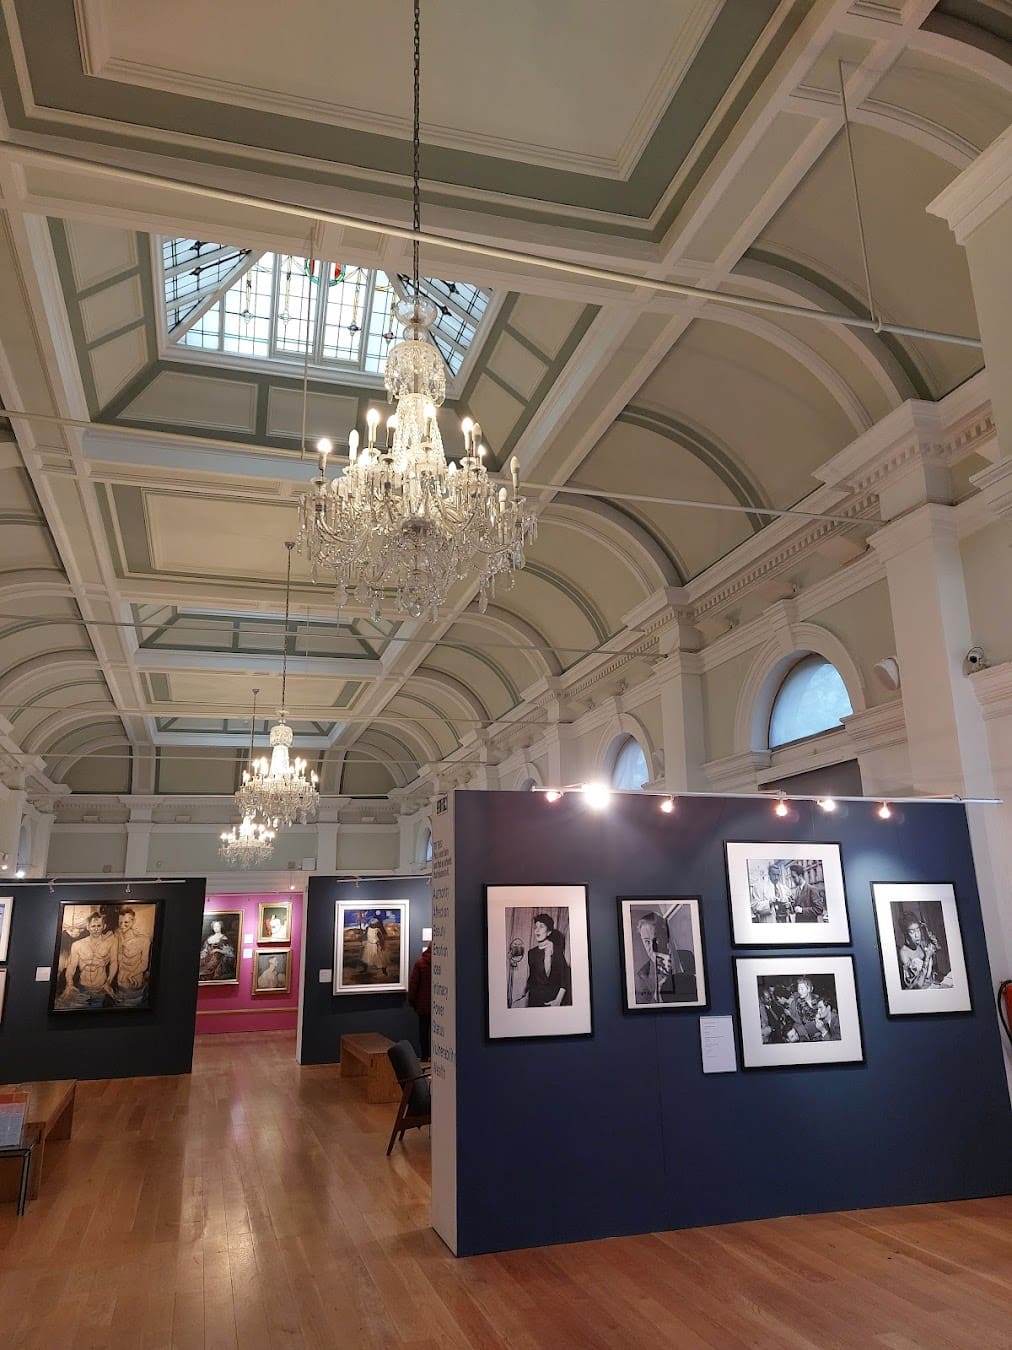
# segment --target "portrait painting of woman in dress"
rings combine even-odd
[[[586,892],[583,886],[530,887],[486,887],[488,933],[489,1029],[490,1038],[587,1034],[590,1030],[589,963]]]
[[[364,907],[336,901],[335,924],[334,993],[396,992],[407,989],[409,933],[407,900]]]
[[[291,939],[291,911],[292,907],[290,902],[267,902],[259,904],[258,933],[257,941],[262,944],[277,943],[289,943]]]
[[[255,954],[252,987],[252,994],[269,994],[288,993],[290,989],[291,973],[291,949],[275,950],[258,948]]]
[[[238,984],[237,956],[241,932],[242,914],[237,911],[205,911],[198,967],[198,985]]]

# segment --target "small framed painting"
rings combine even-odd
[[[863,1062],[864,1058],[852,956],[800,957],[766,956],[735,959],[735,974],[743,1068],[759,1068]]]
[[[139,901],[130,903],[81,904],[74,902],[60,902],[49,1006],[50,1013],[137,1011],[151,1009],[153,977],[160,925],[160,901]]]
[[[954,887],[949,883],[872,883],[872,888],[888,1015],[893,1016],[971,1012],[972,1004]]]
[[[241,937],[242,913],[238,911],[205,911],[198,967],[198,985],[215,985],[238,984],[238,955]]]
[[[488,1037],[492,1039],[590,1035],[592,1030],[587,891],[584,885],[534,886],[491,886],[486,887],[486,942],[488,994]]]
[[[404,991],[408,988],[409,900],[397,900],[371,906],[335,901],[335,948],[333,974],[333,994],[387,993]]]
[[[12,915],[14,900],[11,896],[0,897],[0,962],[6,962],[8,955],[8,950]]]
[[[291,902],[284,901],[261,902],[259,906],[257,942],[262,944],[281,943],[289,944],[291,940]]]
[[[838,844],[726,842],[725,846],[733,942],[737,945],[784,946],[803,945],[844,945],[851,942],[840,851]]]
[[[625,986],[625,1007],[629,1011],[696,1009],[708,1007],[699,897],[694,897],[619,899],[619,907]]]
[[[251,991],[252,995],[289,993],[291,984],[291,949],[265,949],[257,948],[254,956],[252,986]]]

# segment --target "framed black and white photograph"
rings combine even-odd
[[[963,1013],[973,1010],[954,888],[950,883],[916,883],[872,883],[872,887],[888,1015]]]
[[[625,989],[625,1007],[631,1011],[664,1009],[671,1010],[705,1008],[708,1004],[699,897],[645,898],[619,899]]]
[[[49,1007],[50,1013],[136,1011],[152,1008],[152,974],[160,924],[160,900],[128,903],[81,904],[74,902],[60,902]]]
[[[11,923],[14,900],[12,896],[2,896],[0,900],[0,962],[7,962]]]
[[[408,987],[409,961],[409,903],[406,899],[365,906],[341,901],[335,901],[335,945],[333,975],[333,994],[384,993],[406,991]]]
[[[851,942],[840,851],[838,844],[727,842],[725,846],[733,941],[735,945],[774,946],[819,945],[844,945]]]
[[[735,958],[735,973],[743,1068],[760,1068],[864,1062],[853,958],[849,956],[811,957],[763,956]]]
[[[488,1032],[490,1039],[588,1035],[592,1032],[587,895],[584,885],[532,886],[497,886],[486,886],[486,919],[488,991]]]

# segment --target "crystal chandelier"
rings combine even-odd
[[[300,499],[300,548],[312,565],[314,580],[322,569],[334,572],[338,603],[366,603],[376,619],[392,595],[394,611],[407,617],[436,616],[453,583],[476,574],[483,612],[500,578],[507,588],[525,564],[524,547],[536,538],[536,518],[519,494],[519,463],[515,456],[510,463],[512,491],[488,478],[479,426],[464,418],[464,455],[459,463],[447,462],[436,413],[445,398],[446,382],[442,358],[428,335],[438,311],[419,288],[420,178],[420,5],[414,1],[413,242],[413,294],[395,307],[404,335],[388,352],[384,385],[396,411],[387,419],[385,444],[377,445],[378,410],[369,410],[367,443],[360,451],[358,431],[349,434],[349,463],[342,476],[327,480],[327,457],[332,448],[328,440],[319,441],[319,472]]]
[[[314,772],[307,774],[307,761],[299,757],[290,760],[289,749],[293,740],[293,731],[286,721],[287,649],[290,607],[291,561],[295,541],[286,541],[287,567],[281,701],[279,720],[270,730],[271,758],[251,759],[249,770],[244,770],[242,784],[236,793],[236,802],[244,817],[257,818],[278,825],[291,825],[297,820],[303,823],[317,811],[319,804],[318,775]]]
[[[219,852],[229,866],[248,868],[268,860],[273,852],[275,832],[267,825],[254,820],[247,814],[238,826],[233,826],[232,830],[221,834]]]

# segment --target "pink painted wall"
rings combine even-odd
[[[196,1030],[198,1034],[276,1030],[295,1030],[301,974],[300,961],[304,897],[300,891],[269,894],[213,895],[206,896],[204,912],[238,910],[243,914],[242,941],[238,955],[239,985],[201,986],[198,990]],[[291,943],[291,987],[288,993],[263,993],[253,996],[251,990],[255,958],[259,904],[264,903],[276,904],[282,901],[292,902]],[[281,945],[261,944],[272,950],[283,950]],[[243,951],[252,951],[249,959],[243,956]]]

